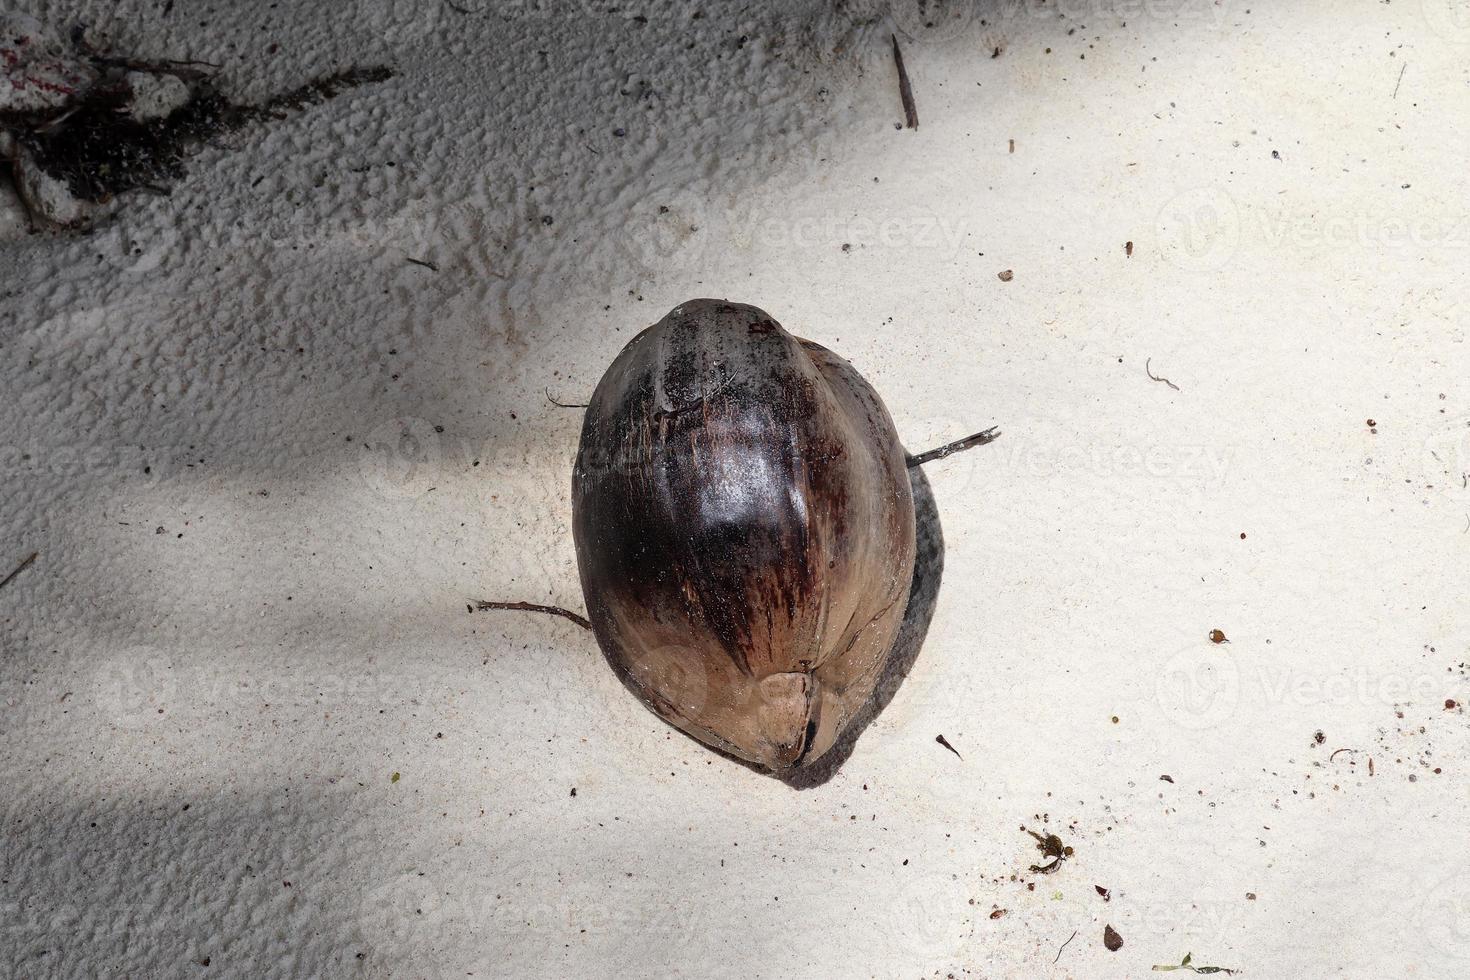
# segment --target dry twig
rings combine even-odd
[[[905,116],[907,128],[917,129],[919,125],[918,116],[910,81],[904,63],[899,43],[895,34],[891,36],[893,54],[899,80],[900,94]]]
[[[7,585],[35,561],[39,553],[35,552],[30,555],[25,559],[9,574],[2,580],[0,580],[0,589],[2,589]]]
[[[971,435],[962,439],[912,457],[908,460],[908,467],[913,468],[929,462],[945,458],[950,455],[992,442],[999,438],[1001,434],[995,426]]]
[[[1164,383],[1177,392],[1182,390],[1170,380],[1164,377],[1154,375],[1151,370],[1150,366],[1151,362],[1151,357],[1146,360],[1146,373],[1152,381]]]
[[[474,607],[480,610],[503,610],[535,612],[559,616],[566,618],[583,628],[590,631],[592,627],[589,621],[581,615],[561,607],[523,602],[501,602],[481,600],[477,600]]]

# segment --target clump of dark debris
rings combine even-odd
[[[84,26],[73,29],[69,43],[60,42],[31,17],[0,15],[0,167],[6,166],[35,227],[82,229],[90,226],[104,207],[127,192],[142,191],[164,194],[184,175],[187,160],[211,140],[257,121],[283,118],[286,112],[328,100],[346,89],[391,78],[393,71],[385,67],[354,67],[318,78],[256,106],[231,102],[218,88],[218,66],[196,61],[145,61],[98,49],[89,42]]]
[[[1050,859],[1049,863],[1041,865],[1030,865],[1029,870],[1034,873],[1049,874],[1056,872],[1064,861],[1073,856],[1074,848],[1065,844],[1060,837],[1053,833],[1041,834],[1023,827],[1021,828],[1037,841],[1036,847],[1045,857]]]

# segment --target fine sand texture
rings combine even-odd
[[[90,232],[34,232],[0,169],[0,575],[39,555],[0,588],[0,974],[6,977],[1133,978],[1217,967],[1259,978],[1465,977],[1470,968],[1470,353],[1470,18],[1457,0],[818,2],[382,0],[279,4],[22,0],[24,13],[134,59],[207,61],[227,98],[255,106],[333,71],[387,65],[393,76],[219,135],[167,186],[120,195]],[[922,571],[882,708],[824,771],[781,782],[712,752],[659,720],[620,683],[589,634],[567,618],[469,609],[480,598],[585,608],[571,536],[570,484],[582,410],[607,365],[637,332],[696,296],[750,303],[850,361],[880,394],[911,453],[998,425],[998,441],[924,466],[919,481]],[[905,127],[893,36],[910,81],[919,128]]]

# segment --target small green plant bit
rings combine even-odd
[[[1214,966],[1203,966],[1197,967],[1192,965],[1192,953],[1187,953],[1178,965],[1154,965],[1151,971],[1160,972],[1172,972],[1178,970],[1186,970],[1198,974],[1213,974],[1222,973],[1228,976],[1238,974],[1240,970]]]

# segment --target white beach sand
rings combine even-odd
[[[1140,977],[1184,957],[1258,977],[1460,977],[1470,973],[1470,608],[1470,419],[1469,16],[1457,0],[999,2],[904,36],[921,128],[903,131],[885,10],[761,4],[361,0],[353,5],[29,2],[22,7],[62,31],[81,20],[119,52],[215,62],[230,96],[252,102],[350,64],[393,64],[398,75],[206,149],[170,196],[129,195],[114,221],[90,236],[30,235],[14,198],[0,196],[0,574],[40,552],[0,593],[0,975],[18,977]],[[718,757],[659,721],[619,684],[588,634],[562,619],[465,611],[476,597],[583,605],[570,537],[569,480],[581,413],[546,400],[582,401],[621,345],[680,301],[702,295],[749,302],[848,358],[879,390],[911,451],[998,424],[1001,441],[927,467],[944,533],[944,579],[922,654],[895,697],[830,782],[800,791]],[[1049,876],[1025,827],[1058,834],[1075,852]]]

